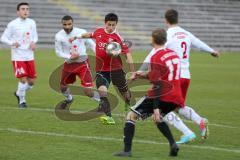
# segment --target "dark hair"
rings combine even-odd
[[[26,5],[29,6],[29,3],[23,2],[22,2],[18,4],[17,7],[17,11],[19,11],[19,10],[22,5]]]
[[[73,22],[73,18],[71,16],[67,15],[66,15],[62,18],[62,22],[63,21],[67,20],[65,21],[69,20],[72,20]]]
[[[118,22],[118,16],[114,13],[108,13],[105,17],[105,23],[108,21],[114,21]]]
[[[152,37],[155,44],[160,45],[164,45],[166,43],[167,39],[167,34],[165,30],[160,28],[155,30],[152,32]]]
[[[177,24],[178,22],[178,12],[176,10],[172,9],[168,10],[167,10],[165,14],[165,18],[167,21],[168,22],[171,24]]]

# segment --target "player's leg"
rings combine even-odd
[[[200,129],[202,138],[206,139],[208,137],[209,133],[208,125],[208,121],[207,119],[202,117],[192,108],[188,106],[184,106],[183,108],[179,108],[178,113],[183,116],[187,119],[192,121],[198,124]],[[180,79],[182,94],[184,98],[185,99],[186,99],[187,91],[190,83],[190,79],[186,79],[182,78]]]
[[[63,69],[62,71],[60,84],[60,88],[61,92],[65,98],[65,99],[61,104],[59,109],[66,109],[73,101],[73,97],[71,93],[69,87],[68,89],[68,84],[70,84],[74,83],[76,79],[76,75],[74,73],[68,72]]]
[[[22,108],[26,108],[27,106],[25,96],[26,96],[26,92],[25,88],[27,81],[27,77],[22,77],[17,79],[19,79],[17,90],[14,94],[18,101],[19,107]]]
[[[131,152],[132,148],[132,141],[134,136],[135,130],[135,123],[138,117],[138,115],[132,111],[130,111],[127,115],[125,124],[124,129],[124,147],[123,151],[119,152],[114,154],[114,156],[126,157],[130,157],[132,156]]]
[[[35,84],[35,79],[37,78],[36,73],[35,65],[35,61],[33,60],[31,61],[27,61],[25,62],[27,67],[27,76],[28,74],[27,82],[25,86],[25,90],[27,91],[33,88],[34,82]]]
[[[86,87],[84,86],[83,90],[85,95],[98,102],[100,102],[100,96],[98,92],[93,90],[93,87]]]
[[[158,99],[153,100],[155,101],[154,105],[159,108],[161,116],[161,121],[159,122],[155,122],[157,127],[164,136],[165,136],[169,143],[170,147],[170,152],[169,156],[177,156],[178,151],[179,149],[177,145],[169,128],[167,124],[163,121],[162,116],[164,116],[170,112],[176,109],[177,107],[177,105],[170,103],[162,102]]]
[[[83,87],[83,92],[84,90],[85,95],[98,102],[100,102],[100,96],[98,92],[93,90],[94,82],[93,84],[92,76],[88,63],[86,62],[87,64],[82,65],[79,67],[79,71],[77,73],[78,77],[80,78],[82,87]]]
[[[124,100],[126,105],[124,106],[128,106],[124,109],[128,109],[128,107],[130,104],[131,97],[131,93],[128,87],[127,81],[125,77],[125,73],[122,69],[120,70],[112,71],[111,74],[111,78],[113,85],[115,85],[118,89],[118,90],[121,94]]]
[[[163,117],[163,121],[169,124],[170,125],[171,125],[183,133],[183,135],[179,141],[178,140],[177,144],[189,143],[187,142],[193,141],[196,137],[196,136],[183,122],[180,117],[175,114],[174,112],[171,112],[169,113]]]
[[[25,108],[27,107],[25,97],[26,93],[25,88],[25,86],[27,82],[27,72],[26,68],[27,68],[26,64],[22,61],[13,61],[12,63],[13,65],[15,76],[19,80],[18,85],[16,92],[14,92],[15,97],[17,98],[19,107],[21,108]]]
[[[131,155],[132,145],[132,141],[134,136],[135,130],[135,123],[139,116],[140,117],[144,119],[150,116],[151,114],[151,106],[149,108],[149,104],[151,105],[151,100],[150,102],[148,98],[147,100],[145,96],[144,96],[132,107],[131,108],[132,112],[131,110],[127,115],[124,130],[124,147],[123,151],[114,154],[114,156],[126,157],[130,157]],[[146,107],[147,105],[148,107]],[[148,114],[149,112],[150,114]]]
[[[195,111],[194,109],[188,106],[184,106],[184,107],[179,109],[178,112],[179,114],[183,116],[187,119],[192,121],[199,125],[200,130],[202,138],[204,138],[204,139],[208,138],[209,134],[208,121],[207,119],[202,117],[196,112]]]
[[[100,98],[99,111],[101,111],[105,113],[107,115],[105,116],[100,117],[100,121],[101,120],[103,124],[115,124],[115,122],[113,118],[112,117],[110,103],[107,97],[107,91],[111,81],[110,80],[110,72],[97,72],[96,77],[96,84]]]
[[[33,88],[33,87],[35,83],[35,78],[27,78],[27,83],[25,84],[25,88],[26,92]]]

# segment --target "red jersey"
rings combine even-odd
[[[156,50],[152,57],[151,56],[150,67],[150,71],[148,76],[150,81],[154,84],[152,89],[148,91],[148,96],[151,97],[156,96],[156,94],[160,95],[160,99],[161,101],[174,103],[180,106],[184,106],[184,100],[182,96],[180,82],[180,60],[178,54],[173,51],[169,49],[163,48],[159,48],[161,49]],[[156,91],[156,86],[157,82],[160,86],[160,87],[157,93]]]
[[[117,70],[122,68],[122,62],[120,57],[112,57],[107,54],[105,50],[106,45],[110,42],[114,42],[113,41],[117,42],[121,45],[122,49],[122,54],[127,54],[129,51],[128,47],[125,44],[124,46],[123,40],[117,32],[114,32],[110,34],[106,33],[105,29],[103,28],[98,28],[92,33],[91,37],[95,39],[96,41],[96,71],[108,71]]]

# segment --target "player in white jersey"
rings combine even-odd
[[[206,44],[189,32],[178,26],[178,12],[173,9],[166,11],[165,16],[166,24],[168,28],[167,33],[167,41],[165,45],[166,47],[175,51],[179,56],[181,61],[181,65],[180,78],[181,84],[182,94],[185,100],[190,80],[189,61],[190,51],[192,46],[206,52],[210,53],[214,57],[218,57],[220,53],[214,50]],[[179,130],[184,134],[181,138],[177,143],[181,144],[182,143],[186,143],[195,139],[196,135],[186,126],[178,116],[172,112],[166,115],[164,120]],[[198,124],[200,128],[202,138],[206,139],[209,134],[208,123],[207,119],[203,118],[196,113],[192,108],[188,106],[183,106],[185,107],[179,109],[178,113],[183,116],[187,119],[191,120]],[[143,64],[139,70],[139,72],[144,71],[148,65],[152,56],[155,53],[153,49],[145,59]]]
[[[35,78],[36,80],[36,73],[34,59],[34,52],[36,48],[36,44],[38,40],[38,37],[35,20],[28,18],[29,14],[29,3],[19,3],[17,6],[17,12],[18,18],[10,22],[1,37],[1,41],[7,45],[11,46],[11,59],[14,67],[15,77],[19,79],[17,91],[13,94],[17,97],[19,106],[21,108],[27,108],[25,97],[27,91],[33,87],[34,83]]]
[[[73,84],[76,80],[76,76],[78,76],[81,80],[81,84],[83,87],[84,92],[87,96],[92,98],[97,101],[100,101],[99,93],[92,90],[93,86],[93,82],[91,73],[89,65],[88,58],[86,51],[86,45],[89,46],[95,53],[95,43],[93,40],[89,39],[79,39],[75,40],[71,43],[69,42],[69,38],[87,33],[86,30],[78,28],[73,27],[73,18],[67,15],[62,18],[62,23],[63,29],[58,32],[55,36],[55,51],[58,56],[65,59],[64,66],[62,70],[61,81],[60,87],[61,91],[66,98],[66,100],[62,103],[61,108],[62,109],[66,109],[66,108],[73,100],[73,98],[68,87],[68,84]]]

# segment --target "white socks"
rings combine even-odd
[[[33,86],[32,86],[27,83],[25,83],[25,91],[27,91],[33,88]]]
[[[179,114],[183,116],[187,119],[192,121],[198,124],[199,125],[200,125],[202,118],[203,117],[201,117],[191,108],[187,106],[184,107],[179,109],[178,112]]]
[[[100,96],[98,92],[97,91],[93,91],[93,97],[90,98],[94,100],[96,100],[94,101],[100,102]]]
[[[183,122],[174,112],[171,112],[169,113],[163,117],[163,120],[169,124],[173,126],[184,134],[184,135],[188,135],[193,133]]]
[[[62,93],[66,98],[68,101],[72,101],[73,97],[70,92],[70,91],[69,87],[65,92],[62,92]]]
[[[18,88],[16,92],[16,93],[19,97],[20,101],[19,100],[19,104],[26,102],[25,98],[26,92],[27,91],[33,87],[31,86],[27,83],[18,82]]]
[[[19,82],[18,83],[18,88],[16,92],[16,93],[19,97],[19,101],[20,99],[19,104],[26,102],[25,97],[26,92],[25,89],[25,83]]]

